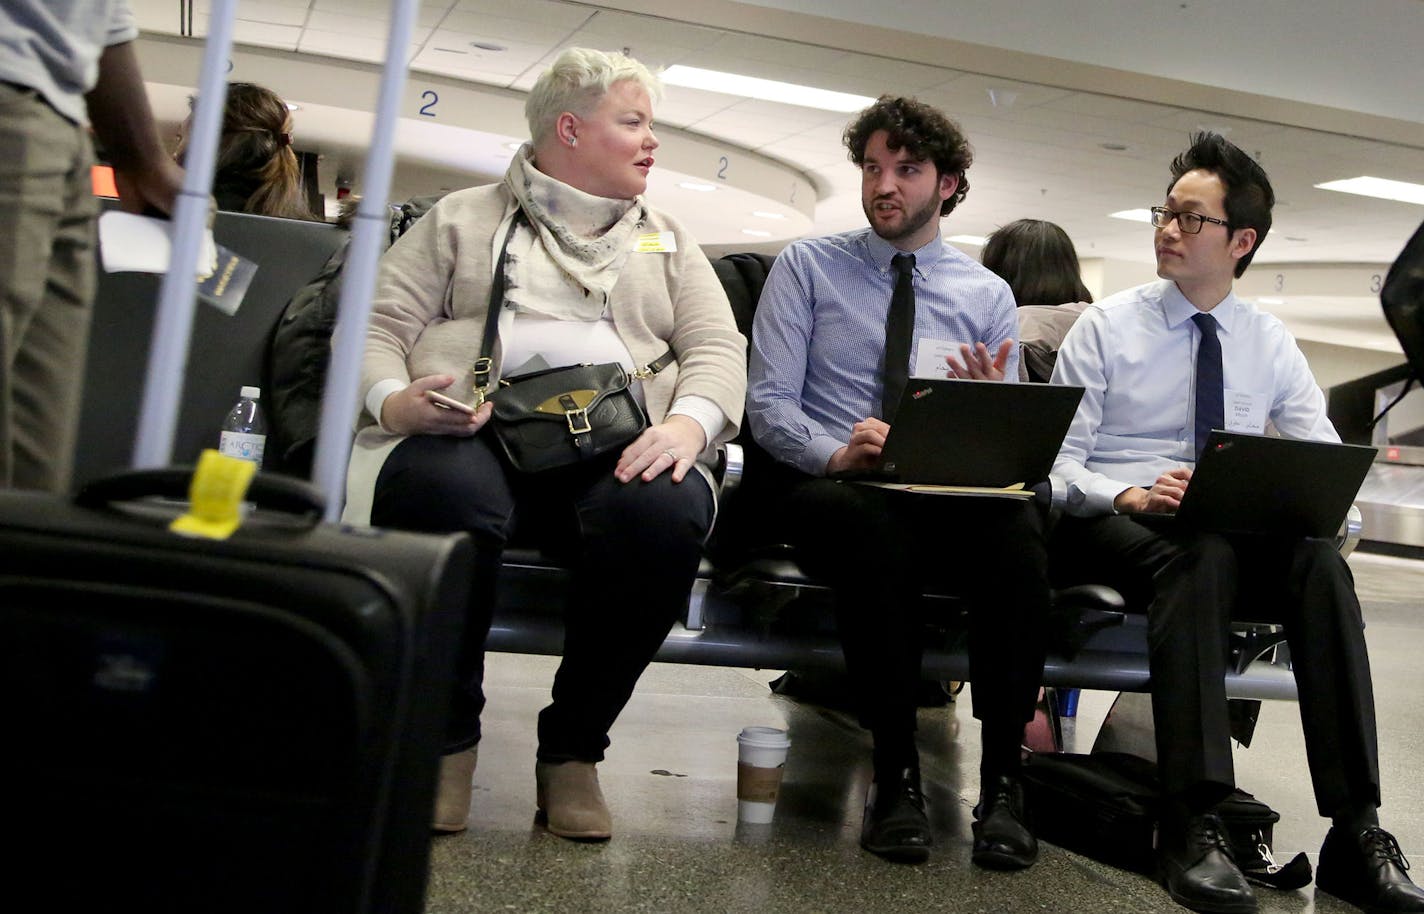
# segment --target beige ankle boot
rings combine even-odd
[[[465,830],[470,810],[472,791],[472,780],[477,761],[478,746],[441,757],[437,794],[432,826],[436,832],[453,833]]]
[[[570,761],[561,763],[536,762],[537,805],[544,817],[548,831],[561,837],[583,840],[605,840],[611,837],[611,815],[602,796],[595,765],[588,762]]]

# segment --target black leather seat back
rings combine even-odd
[[[333,225],[219,211],[213,226],[215,241],[260,265],[237,313],[230,317],[200,302],[194,316],[186,377],[173,448],[174,463],[192,463],[204,447],[216,447],[224,415],[238,399],[240,386],[264,384],[264,359],[270,335],[290,297],[318,272],[345,235]],[[74,486],[130,465],[161,276],[135,273],[101,273],[93,312],[74,471]],[[274,460],[264,464],[264,469],[279,469]]]

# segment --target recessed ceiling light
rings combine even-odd
[[[777,220],[782,220],[786,218],[783,214],[774,212],[762,211],[753,211],[752,215],[759,218]]]
[[[771,233],[767,231],[755,229],[744,229],[741,230],[743,234],[760,237],[770,237]]]
[[[950,235],[946,240],[950,242],[955,243],[979,246],[984,246],[987,242],[987,237],[967,234]]]
[[[1327,182],[1314,185],[1316,188],[1415,204],[1424,204],[1424,185],[1369,176],[1361,176],[1353,178]]]
[[[505,148],[513,151],[517,151],[522,148],[524,144],[520,142],[509,142],[504,144]]]
[[[1113,218],[1142,222],[1151,224],[1151,214],[1150,209],[1143,208],[1141,209],[1133,209],[1118,211],[1108,215]]]
[[[301,106],[298,104],[290,102],[285,102],[286,107],[290,111],[294,111],[301,110]]]
[[[873,98],[755,77],[679,65],[674,65],[661,73],[661,79],[665,84],[839,112],[853,112],[861,110],[874,102]]]
[[[679,182],[678,186],[684,189],[697,192],[714,192],[717,188],[715,185],[689,181]]]
[[[1099,144],[1100,148],[1110,151],[1125,151],[1129,149],[1129,146],[1125,144],[1114,142],[1105,142]]]
[[[1002,89],[990,88],[987,91],[992,107],[1008,108],[1013,106],[1018,96],[1017,92]]]
[[[471,47],[481,50],[493,52],[502,52],[508,49],[507,47],[496,43],[483,41],[473,41],[469,43]]]

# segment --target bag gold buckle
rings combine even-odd
[[[471,370],[475,380],[471,406],[477,409],[486,401],[490,377],[493,367],[493,359],[486,357],[482,357],[475,360]]]

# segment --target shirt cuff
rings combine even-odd
[[[1099,475],[1091,480],[1085,492],[1084,513],[1094,515],[1118,513],[1114,505],[1116,497],[1133,485]]]
[[[390,431],[381,422],[381,413],[384,402],[391,394],[400,391],[409,385],[405,382],[393,378],[380,381],[371,387],[366,396],[364,401],[367,412],[372,416],[384,431]]]
[[[723,410],[711,399],[697,395],[686,395],[678,398],[669,409],[667,415],[682,415],[693,419],[702,427],[705,437],[705,444],[702,454],[703,458],[708,457],[714,452],[717,437],[727,425],[727,418]]]
[[[827,465],[832,456],[847,444],[829,436],[821,436],[812,439],[802,452],[797,463],[797,468],[813,476],[826,476],[828,471]]]

